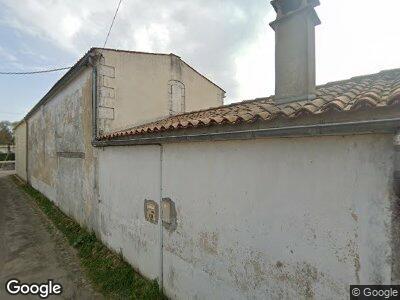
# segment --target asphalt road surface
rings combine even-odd
[[[63,286],[63,293],[59,296],[52,296],[47,299],[102,299],[103,297],[93,289],[84,274],[79,264],[79,260],[75,251],[68,243],[62,234],[53,225],[26,194],[16,186],[9,176],[11,172],[0,172],[0,299],[41,299],[37,296],[10,296],[5,289],[5,284],[10,279],[15,278],[25,283],[43,283],[51,279]]]

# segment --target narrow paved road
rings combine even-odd
[[[9,296],[5,290],[5,282],[11,278],[15,278],[27,283],[41,283],[51,279],[63,286],[63,294],[59,296],[53,296],[48,299],[102,299],[101,295],[94,291],[85,277],[80,267],[78,258],[74,249],[70,247],[64,237],[52,224],[25,193],[17,187],[8,176],[10,172],[0,172],[0,299],[39,299],[39,296]]]

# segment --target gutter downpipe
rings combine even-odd
[[[92,145],[94,145],[97,139],[97,105],[98,101],[97,96],[97,81],[98,75],[96,56],[90,52],[88,60],[88,65],[92,67],[92,135],[91,139],[92,141]],[[95,156],[94,163],[94,175],[93,186],[95,197],[98,203],[99,201],[98,177],[98,163],[97,156]]]
[[[28,125],[28,121],[25,117],[24,119],[26,132],[25,135],[26,140],[25,155],[26,163],[25,161],[26,180],[28,185],[30,185],[29,172],[28,159],[29,161],[29,140]]]
[[[159,237],[160,241],[159,250],[160,261],[159,276],[159,288],[162,294],[163,292],[163,231],[162,210],[163,188],[163,158],[164,152],[163,145],[159,143],[160,151],[160,185],[159,206]]]

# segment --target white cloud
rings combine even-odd
[[[119,13],[107,46],[115,48],[160,52],[174,52],[227,90],[229,101],[265,96],[274,93],[274,32],[267,24],[274,19],[274,14],[268,2],[263,0],[189,0],[123,0]],[[317,79],[319,83],[347,78],[356,75],[370,73],[389,68],[400,67],[400,57],[397,52],[400,28],[397,24],[400,1],[396,0],[375,1],[371,0],[341,0],[327,1],[323,0],[318,10],[322,23],[317,29]],[[97,1],[93,0],[80,1],[76,0],[63,1],[59,0],[0,0],[8,25],[72,53],[78,57],[92,46],[102,46],[118,0]]]
[[[341,80],[349,77],[377,72],[381,70],[400,67],[400,56],[398,52],[400,29],[398,25],[398,13],[400,9],[400,1],[393,0],[376,1],[372,0],[337,0],[333,1],[323,1],[318,10],[322,23],[317,29],[317,74],[318,82],[322,83],[333,80]]]
[[[68,39],[72,39],[80,29],[81,27],[81,20],[79,17],[73,16],[69,14],[62,18],[61,23],[61,28],[63,35],[67,37]]]
[[[7,50],[0,46],[0,60],[4,62],[16,62],[18,61],[17,57],[13,54],[7,51]]]
[[[265,18],[266,22],[259,28],[257,36],[255,38],[251,43],[247,44],[235,59],[235,76],[236,80],[239,84],[238,93],[238,98],[232,100],[237,101],[245,99],[249,99],[268,96],[274,92],[274,56],[275,52],[274,45],[274,31],[267,26],[267,20],[274,20],[274,12],[270,11]]]
[[[172,52],[177,54],[227,90],[230,97],[238,96],[238,84],[235,79],[235,59],[240,51],[247,46],[257,34],[266,12],[272,8],[262,0],[255,0],[251,2],[240,0],[227,0],[223,1],[207,0],[173,0],[169,1],[161,0],[127,0],[122,2],[119,13],[107,45],[114,48],[124,48],[141,51],[164,52],[168,53]],[[92,46],[102,46],[118,1],[102,1],[100,6],[98,1],[90,0],[81,1],[31,0],[22,1],[0,0],[6,10],[6,20],[8,25],[73,53],[78,56]]]
[[[166,26],[163,24],[154,23],[149,26],[144,26],[134,31],[134,42],[137,48],[143,51],[162,51],[167,48],[170,42],[170,32]]]
[[[316,9],[322,22],[316,29],[317,83],[322,84],[330,81],[341,80],[356,76],[378,72],[385,69],[400,68],[400,57],[398,50],[400,43],[400,28],[397,24],[400,1],[396,0],[387,0],[378,2],[371,0],[339,0],[329,1],[321,1],[321,6]],[[238,94],[240,99],[245,99],[269,95],[274,93],[274,31],[268,27],[266,22],[264,27],[257,30],[258,34],[235,59],[236,69],[236,79],[239,84]],[[269,22],[274,19],[274,13],[270,12],[266,18]]]

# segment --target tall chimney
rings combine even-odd
[[[275,32],[276,47],[275,62],[275,101],[277,104],[288,103],[296,101],[315,99],[316,88],[315,53],[315,26],[319,25],[321,22],[314,8],[320,4],[319,0],[273,0],[271,3],[277,13],[277,19],[270,24]]]

